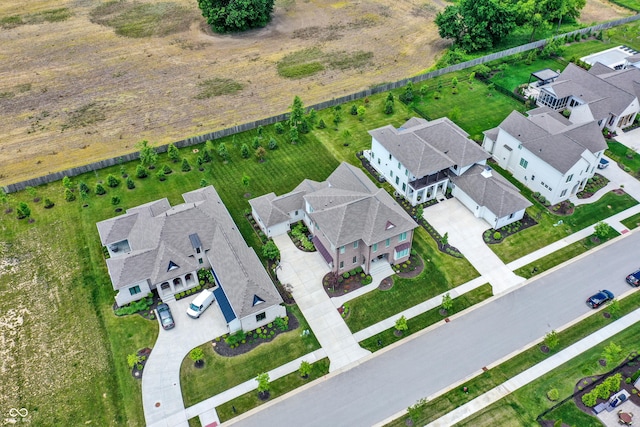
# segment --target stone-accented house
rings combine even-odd
[[[126,214],[97,223],[101,242],[107,249],[110,257],[106,261],[113,288],[117,291],[116,302],[120,306],[140,299],[155,289],[163,300],[173,300],[176,293],[193,288],[199,284],[197,273],[199,269],[211,269],[215,280],[214,294],[217,302],[216,307],[222,311],[231,332],[241,329],[252,330],[286,314],[280,295],[252,248],[247,246],[225,206],[214,188],[210,186],[183,194],[185,203],[171,207],[166,198],[128,209]]]
[[[536,101],[538,106],[545,106],[557,111],[569,110],[570,114],[570,120],[574,123],[586,123],[596,121],[600,129],[607,129],[613,132],[626,128],[633,123],[640,109],[639,99],[640,93],[640,69],[633,66],[619,70],[614,70],[600,63],[596,62],[588,72],[574,64],[568,64],[564,71],[552,82],[539,87],[539,94]]]
[[[384,189],[378,188],[360,169],[343,162],[324,182],[305,180],[291,192],[280,196],[271,193],[249,200],[253,215],[263,232],[270,237],[286,233],[292,223],[301,220],[306,224],[313,237],[312,241],[332,270],[337,273],[342,273],[360,266],[366,272],[370,272],[371,264],[379,260],[385,260],[392,264],[404,262],[409,257],[412,243],[413,231],[418,225]]]
[[[556,204],[583,190],[589,178],[593,177],[597,165],[607,145],[597,122],[573,123],[561,114],[546,107],[541,107],[528,112],[526,116],[516,111],[512,112],[498,127],[484,132],[483,147],[490,153],[500,166],[510,172],[517,179],[533,191],[538,192],[552,204]]]
[[[398,193],[408,200],[414,206],[438,197],[442,198],[448,187],[452,189],[452,195],[457,198],[478,218],[482,218],[495,228],[520,220],[524,216],[525,208],[531,205],[512,184],[488,171],[483,175],[478,174],[486,169],[485,164],[490,155],[468,137],[467,133],[446,117],[431,121],[419,118],[412,118],[397,129],[389,125],[370,131],[372,138],[372,148],[363,153],[372,167],[390,183]],[[472,179],[479,179],[478,184],[472,184]]]

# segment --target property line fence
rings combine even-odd
[[[307,110],[311,109],[320,110],[343,104],[352,101],[365,98],[372,95],[385,92],[403,87],[409,82],[417,83],[453,72],[462,70],[509,56],[543,47],[548,40],[540,40],[534,42],[497,52],[467,61],[394,82],[378,85],[368,89],[308,106]],[[2,187],[7,194],[23,190],[29,186],[33,187],[60,180],[65,176],[71,177],[113,166],[139,158],[139,152],[124,155],[53,173],[39,177],[7,185]],[[229,136],[257,128],[261,126],[268,126],[288,119],[288,112],[270,117],[177,141],[173,143],[177,148],[182,148]],[[640,14],[592,26],[555,36],[554,39],[579,34],[584,34],[605,29],[635,21],[640,19]],[[158,153],[165,153],[169,144],[154,147]]]

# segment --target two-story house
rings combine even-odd
[[[279,235],[288,231],[291,223],[301,220],[306,224],[313,237],[312,241],[331,269],[337,273],[342,273],[360,266],[365,272],[369,272],[372,264],[378,260],[385,260],[392,264],[401,263],[409,258],[414,230],[418,225],[384,189],[378,188],[360,169],[343,162],[324,182],[305,180],[291,192],[280,196],[271,193],[249,200],[253,215],[262,230],[270,237]]]
[[[571,122],[578,123],[597,122],[600,129],[607,129],[613,132],[626,128],[633,123],[640,109],[639,99],[640,95],[640,69],[632,66],[619,70],[614,70],[600,63],[595,63],[588,72],[574,64],[570,63],[565,69],[554,81],[539,87],[540,91],[536,101],[538,106],[545,106],[557,111],[569,110]]]
[[[498,127],[484,132],[483,147],[490,153],[500,166],[510,172],[517,179],[533,191],[538,192],[552,204],[556,204],[583,190],[588,179],[594,175],[596,167],[607,145],[597,122],[573,123],[558,112],[545,107],[541,107],[528,112],[526,116],[516,111],[512,112]]]
[[[141,299],[155,289],[162,300],[173,300],[176,293],[196,287],[199,283],[197,273],[201,269],[209,269],[213,274],[215,284],[213,291],[217,302],[216,307],[221,310],[231,333],[240,329],[252,330],[287,314],[280,295],[252,248],[248,247],[215,189],[211,186],[182,194],[185,203],[171,207],[166,198],[128,209],[126,214],[96,223],[102,244],[107,248],[109,257],[106,261],[113,288],[117,291],[115,299],[119,306]]]

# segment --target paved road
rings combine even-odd
[[[269,426],[370,426],[414,404],[418,399],[432,394],[461,380],[486,366],[571,321],[589,310],[584,302],[589,295],[601,288],[606,288],[618,295],[629,289],[623,278],[640,265],[640,232],[635,232],[568,265],[507,294],[415,339],[406,342],[400,346],[376,356],[358,366],[339,375],[334,376],[245,418],[237,420],[233,425],[262,427]]]

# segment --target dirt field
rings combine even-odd
[[[8,0],[0,3],[0,63],[0,185],[9,183],[133,151],[136,143],[144,138],[155,144],[166,143],[237,124],[285,112],[294,95],[299,95],[307,105],[413,75],[430,66],[447,43],[439,38],[432,18],[445,4],[439,0],[369,0],[363,1],[277,0],[273,21],[267,28],[239,35],[215,36],[207,31],[195,0],[174,0],[170,2],[138,2],[150,7],[144,10],[129,1],[106,7],[98,0],[36,0],[28,2]],[[286,79],[278,75],[277,63],[285,56],[312,47],[319,48],[326,61],[357,52],[368,59],[351,66],[327,66],[315,75],[298,79]],[[127,18],[135,14],[152,14],[170,10],[149,37],[135,38],[115,34],[144,35],[147,29],[128,25]],[[584,22],[610,20],[627,14],[598,0],[588,0]],[[202,95],[204,82],[231,79],[243,87],[232,95],[208,97]],[[23,25],[16,25],[13,15],[20,15]],[[48,10],[66,8],[51,14]]]

